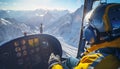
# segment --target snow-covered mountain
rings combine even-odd
[[[81,6],[81,7],[77,9],[74,13],[68,13],[62,17],[58,20],[51,24],[46,26],[46,28],[51,28],[46,31],[55,35],[57,35],[61,37],[65,40],[65,42],[73,46],[77,47],[78,45],[79,38],[80,34],[79,36],[80,32],[80,26],[82,18],[82,12],[83,6]]]
[[[55,36],[57,37],[61,37],[63,41],[67,42],[66,43],[71,45],[77,47],[79,38],[79,33],[81,20],[82,12],[82,7],[80,8],[78,8],[75,12],[71,13],[69,11],[65,10],[59,11],[61,10],[47,10],[39,9],[32,11],[23,11],[7,10],[0,10],[0,42],[4,42],[4,41],[13,39],[18,37],[23,36],[23,33],[26,32],[29,34],[32,34],[39,33],[39,27],[42,22],[44,29],[44,33],[50,34]]]
[[[21,31],[16,24],[10,22],[6,20],[1,18],[0,21],[0,42],[12,39],[16,37],[16,35],[20,36],[21,32]],[[14,32],[17,31],[19,32]]]

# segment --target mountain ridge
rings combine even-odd
[[[24,32],[27,32],[29,34],[39,33],[39,26],[42,22],[43,23],[44,33],[50,34],[53,35],[62,37],[65,41],[67,43],[73,46],[77,47],[77,46],[79,35],[80,26],[82,13],[82,7],[78,8],[75,12],[71,13],[69,11],[65,10],[62,11],[54,10],[51,11],[47,10],[48,11],[39,9],[38,10],[30,11],[21,11],[5,10],[0,10],[0,26],[3,26],[1,27],[0,28],[0,34],[1,32],[0,37],[1,38],[0,42],[20,36],[22,36]],[[15,33],[7,32],[11,30],[8,29],[12,29]],[[1,25],[4,23],[5,24],[5,23],[8,25]],[[12,24],[10,26],[8,23],[9,22],[10,23]],[[4,27],[5,29],[1,28]],[[9,21],[7,22],[4,21]],[[5,34],[7,35],[2,35]]]

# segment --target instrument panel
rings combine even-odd
[[[61,56],[60,57],[62,56],[62,49],[59,41],[54,37],[50,35],[44,34],[36,34],[38,35],[34,35],[26,36],[12,40],[11,41],[6,43],[1,46],[0,47],[0,67],[1,67],[0,69],[4,68],[7,69],[48,69],[48,61],[49,57],[52,52]]]

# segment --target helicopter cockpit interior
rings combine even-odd
[[[48,60],[51,53],[54,52],[54,54],[59,54],[61,58],[62,54],[62,50],[60,42],[54,37],[50,35],[44,34],[38,34],[36,35],[32,35],[26,36],[12,40],[11,41],[4,44],[0,47],[0,69],[38,69],[42,68],[43,69],[47,69],[48,67]]]
[[[52,53],[56,54],[54,55],[59,55],[62,61],[63,60],[67,59],[62,57],[63,53],[63,52],[60,41],[55,37],[51,35],[47,34],[43,34],[43,30],[41,30],[42,32],[40,34],[28,35],[27,35],[13,39],[7,42],[0,45],[0,69],[48,69],[48,61],[51,54]],[[95,14],[93,18],[95,22],[95,19],[99,21],[98,19],[102,14],[99,14],[98,10],[100,9],[93,11],[95,10],[90,11],[92,8],[92,4],[93,6],[94,1],[100,1],[98,0],[91,0],[87,1],[87,0],[84,1],[88,2],[84,4],[83,14],[83,18],[81,23],[82,23],[80,27],[81,27],[80,32],[81,33],[77,35],[80,35],[80,39],[78,48],[77,55],[77,56],[75,57],[80,58],[82,53],[86,51],[84,50],[85,46],[84,43],[85,41],[83,39],[84,35],[83,37],[83,29],[84,18],[86,18],[87,16],[85,17],[86,13],[90,12],[91,13],[98,12],[97,15]],[[120,4],[114,7],[110,8],[110,12],[109,11],[108,15],[113,23],[116,23],[115,21],[117,17],[119,22],[120,18],[118,18],[120,14],[119,15],[120,9]],[[104,10],[106,6],[103,6],[105,7],[102,7]],[[96,15],[98,18],[94,18]],[[89,21],[90,21],[90,19],[86,19]],[[112,16],[113,16],[115,17],[113,19]],[[93,2],[91,2],[89,3],[89,1],[91,1]],[[114,11],[111,12],[111,10],[112,10]],[[101,12],[104,13],[104,11]],[[100,6],[99,8],[101,8]],[[117,8],[117,12],[116,10]],[[113,15],[117,15],[115,16]],[[115,25],[116,26],[118,24]],[[114,24],[113,27],[114,28]],[[89,8],[86,8],[87,7]],[[118,30],[117,31],[118,33]]]

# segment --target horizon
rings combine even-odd
[[[81,5],[83,5],[84,0],[0,0],[0,10],[17,10],[15,11],[19,10],[17,11],[21,10],[25,11],[26,10],[35,10],[39,9],[48,10],[68,10],[69,12],[73,12],[77,10],[77,9],[81,7]],[[109,0],[107,0],[108,3],[113,2],[114,3],[115,2],[120,3],[120,1],[118,0],[113,0],[115,1]]]
[[[0,9],[3,10],[31,10],[42,9],[55,10],[55,9],[58,10],[67,10],[72,12],[79,8],[80,8],[83,3],[83,0],[0,0]]]

